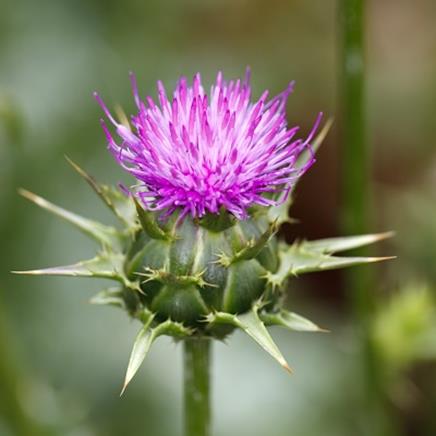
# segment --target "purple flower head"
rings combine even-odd
[[[225,82],[220,71],[208,95],[202,86],[200,74],[195,74],[191,87],[184,76],[180,78],[172,97],[168,99],[163,83],[158,82],[158,104],[149,96],[144,101],[140,99],[135,77],[131,75],[133,93],[138,113],[131,117],[132,128],[115,120],[99,96],[94,95],[109,120],[114,126],[119,139],[115,140],[102,119],[102,125],[108,141],[108,147],[119,163],[140,182],[133,189],[147,210],[165,211],[165,217],[180,208],[182,217],[189,213],[194,217],[200,217],[208,213],[218,213],[222,207],[240,219],[248,218],[247,208],[254,205],[269,206],[283,202],[298,179],[314,162],[313,156],[302,166],[297,166],[297,159],[304,150],[311,150],[310,145],[321,118],[320,114],[306,139],[296,139],[298,127],[288,128],[285,111],[286,101],[293,88],[293,82],[280,94],[268,101],[268,90],[255,102],[251,101],[250,75],[248,69],[245,80]]]

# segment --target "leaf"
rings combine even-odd
[[[109,256],[99,255],[92,259],[69,265],[34,270],[22,271],[11,271],[16,274],[33,275],[73,276],[76,277],[91,277],[115,279],[115,280],[124,281],[122,270],[122,255],[113,255]]]
[[[339,252],[358,248],[367,245],[392,237],[395,233],[391,232],[385,232],[385,233],[362,235],[356,236],[342,237],[322,239],[305,243],[307,248],[311,250],[326,254]]]
[[[251,310],[245,313],[237,315],[221,312],[217,312],[208,316],[208,320],[210,323],[229,324],[241,329],[253,339],[269,354],[285,369],[289,372],[293,372],[292,371],[282,354],[270,335],[264,324],[258,315],[259,305],[255,304]]]
[[[160,336],[165,334],[177,337],[182,337],[191,335],[193,331],[179,323],[169,320],[162,323],[151,329],[150,325],[155,315],[150,314],[146,320],[143,327],[136,338],[129,361],[122,390],[120,396],[124,393],[128,385],[140,367],[154,341]]]
[[[305,273],[342,268],[387,260],[396,258],[394,257],[341,257],[333,256],[324,252],[312,242],[297,242],[290,246],[281,247],[279,251],[280,267],[275,273],[268,272],[266,276],[270,284],[274,287],[282,285],[288,276],[295,276]],[[315,249],[311,247],[313,243]]]
[[[23,189],[19,189],[20,194],[37,205],[45,209],[70,223],[89,236],[105,246],[111,246],[112,248],[120,245],[120,233],[114,228],[83,217],[53,204],[43,198]]]
[[[327,330],[321,328],[317,325],[311,321],[293,312],[292,312],[283,309],[276,313],[272,313],[262,312],[259,315],[261,319],[267,326],[271,325],[275,325],[284,327],[290,330],[304,332],[326,332]]]
[[[117,189],[97,182],[94,178],[68,157],[65,157],[70,164],[85,180],[109,208],[121,221],[129,226],[134,226],[136,222],[136,213],[135,206],[132,200]]]

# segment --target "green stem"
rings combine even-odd
[[[341,38],[342,51],[341,68],[341,116],[342,148],[341,152],[343,181],[342,186],[342,227],[346,234],[362,233],[368,231],[368,206],[370,194],[369,153],[366,135],[365,99],[364,26],[364,0],[340,0],[340,21],[342,33]]]
[[[342,211],[341,222],[343,232],[347,234],[367,234],[370,217],[368,213],[371,199],[370,170],[370,150],[368,146],[366,133],[367,129],[365,111],[366,107],[365,92],[365,0],[340,0],[341,58],[341,72],[340,87],[342,148],[341,152],[342,164]],[[363,353],[364,383],[367,389],[365,406],[372,417],[378,419],[368,419],[375,423],[370,430],[371,434],[385,436],[393,433],[392,424],[386,412],[386,396],[383,389],[379,365],[371,337],[371,318],[376,306],[375,282],[371,268],[349,270],[346,276],[346,285],[350,292],[351,308],[359,327]],[[363,249],[355,254],[364,256],[368,253]]]
[[[342,231],[347,234],[367,233],[368,221],[367,211],[369,195],[368,152],[366,140],[365,98],[364,52],[364,6],[365,0],[340,0],[340,20],[342,53],[341,66],[341,93],[342,171]],[[372,296],[372,282],[368,268],[350,270],[346,275],[347,286],[350,290],[351,306],[364,335],[367,336],[367,325],[374,303]],[[366,353],[368,360],[367,369],[371,367],[370,360],[370,354]],[[363,250],[357,254],[364,255]]]
[[[342,229],[345,234],[362,234],[368,232],[368,207],[370,194],[369,153],[366,138],[365,100],[364,47],[364,8],[365,0],[340,0],[340,20],[342,53],[341,66],[341,118],[342,148],[341,152],[342,162]],[[354,269],[346,274],[347,286],[351,291],[350,298],[353,311],[362,329],[366,331],[366,325],[375,305],[375,301],[373,292],[374,282],[370,268]],[[366,255],[366,251],[362,248],[356,255]]]
[[[184,341],[184,390],[185,436],[210,436],[210,400],[209,377],[210,355],[210,339],[191,339]]]

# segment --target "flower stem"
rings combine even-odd
[[[185,430],[185,436],[210,436],[210,391],[209,387],[210,347],[210,339],[190,339],[184,341],[184,396]]]

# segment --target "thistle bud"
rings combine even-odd
[[[321,117],[317,117],[314,127],[306,138],[296,138],[298,127],[288,128],[285,113],[285,104],[293,86],[267,102],[267,92],[256,102],[252,103],[248,72],[245,80],[225,83],[220,72],[208,96],[197,73],[190,88],[184,78],[180,80],[170,102],[162,84],[158,84],[159,106],[149,96],[144,103],[139,96],[135,78],[131,77],[135,102],[138,112],[129,123],[118,123],[97,94],[96,98],[118,136],[116,140],[103,120],[102,124],[109,149],[121,166],[136,178],[139,183],[125,192],[100,184],[74,163],[70,162],[121,222],[118,228],[107,226],[71,213],[27,191],[21,191],[25,197],[73,224],[99,243],[100,251],[93,259],[62,267],[30,271],[26,273],[109,278],[117,284],[92,298],[93,303],[119,306],[143,324],[134,345],[125,381],[125,387],[139,367],[154,340],[161,335],[169,335],[179,339],[195,336],[222,339],[236,328],[242,329],[285,368],[289,367],[265,326],[278,325],[297,331],[323,331],[316,324],[281,307],[288,278],[304,273],[373,262],[382,258],[337,257],[335,253],[378,241],[389,234],[297,242],[290,246],[277,242],[276,231],[286,220],[292,192],[299,178],[314,162],[314,153],[328,130],[329,122],[315,138]]]

